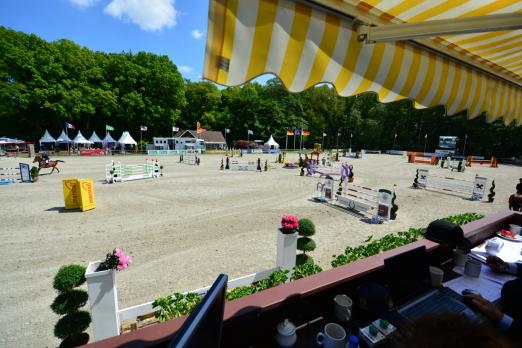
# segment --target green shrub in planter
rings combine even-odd
[[[85,266],[71,264],[61,267],[55,276],[53,283],[53,287],[59,293],[51,305],[51,309],[57,314],[62,315],[56,324],[54,330],[55,336],[63,340],[59,347],[74,347],[86,344],[89,340],[89,335],[83,332],[89,327],[91,320],[90,313],[78,310],[85,305],[88,299],[88,295],[86,291],[75,288],[81,285],[85,282]]]
[[[317,244],[309,237],[315,235],[315,226],[313,222],[309,219],[304,218],[299,220],[299,226],[298,233],[300,236],[297,241],[297,249],[303,252],[296,256],[296,265],[302,265],[306,263],[313,263],[313,258],[305,253],[315,250]]]
[[[295,280],[303,278],[317,273],[322,272],[322,268],[320,266],[310,263],[304,263],[304,264],[296,266],[293,271],[293,273],[291,277],[291,280]]]
[[[56,313],[62,315],[74,312],[79,308],[84,306],[88,300],[88,293],[84,290],[77,289],[64,293],[57,296],[51,305],[51,309]]]
[[[67,265],[60,268],[54,279],[53,287],[59,292],[61,293],[72,290],[72,289],[81,285],[85,282],[85,267],[79,265]]]
[[[36,181],[39,175],[39,168],[35,166],[33,166],[32,168],[31,166],[30,173],[31,177],[33,181]]]

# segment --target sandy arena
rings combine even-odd
[[[175,292],[181,292],[209,285],[219,273],[226,273],[233,278],[275,266],[276,232],[282,215],[291,214],[311,218],[315,223],[317,248],[312,255],[323,268],[329,269],[332,255],[341,253],[347,245],[359,245],[369,235],[379,236],[413,227],[423,227],[436,218],[467,212],[489,213],[507,209],[508,195],[513,193],[521,171],[519,167],[500,165],[498,169],[475,166],[460,174],[422,164],[408,164],[405,156],[369,155],[364,159],[353,160],[356,184],[379,188],[390,188],[397,184],[398,219],[390,224],[372,225],[344,211],[309,201],[319,178],[299,177],[299,170],[275,169],[264,172],[224,172],[219,170],[221,155],[203,155],[200,167],[178,164],[178,156],[158,157],[164,167],[164,177],[113,184],[105,184],[105,166],[112,158],[100,157],[61,157],[66,163],[60,163],[61,174],[42,175],[37,183],[0,186],[0,262],[4,265],[0,277],[0,347],[55,346],[60,342],[53,335],[53,328],[58,318],[49,307],[56,295],[52,287],[53,276],[61,265],[73,263],[85,265],[90,261],[101,259],[115,247],[125,248],[135,259],[130,268],[117,274],[120,309]],[[492,178],[496,180],[495,203],[474,202],[447,193],[410,189],[417,168],[426,168],[438,173],[471,180],[476,173],[488,178],[488,193]],[[65,178],[94,178],[97,209],[86,212],[65,212],[61,181]],[[15,167],[18,162],[32,162],[26,158],[0,159],[0,167]],[[124,156],[115,158],[126,164],[144,163],[145,156]],[[272,167],[281,167],[273,162],[277,155],[262,155],[262,160],[268,159]],[[259,156],[249,155],[242,158],[253,160]]]

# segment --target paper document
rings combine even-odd
[[[464,275],[454,279],[445,283],[444,282],[444,286],[450,288],[460,294],[461,294],[464,289],[471,289],[476,291],[480,293],[482,297],[490,301],[495,301],[500,298],[502,285],[496,282],[490,281],[489,279],[480,277],[471,277]]]
[[[522,243],[505,240],[502,240],[503,246],[497,256],[506,262],[522,262]],[[485,263],[488,255],[486,251],[486,242],[476,247],[471,250],[471,256],[480,261]]]

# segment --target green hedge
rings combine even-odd
[[[53,286],[57,291],[61,293],[69,291],[78,286],[82,285],[85,281],[85,267],[80,265],[74,264],[62,266],[59,270],[54,279]]]

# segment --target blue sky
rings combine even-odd
[[[194,81],[198,81],[202,74],[206,35],[208,0],[47,0],[0,0],[0,25],[19,31],[35,34],[48,41],[66,38],[91,49],[107,52],[137,51],[146,51],[168,56],[178,67],[184,77]]]

